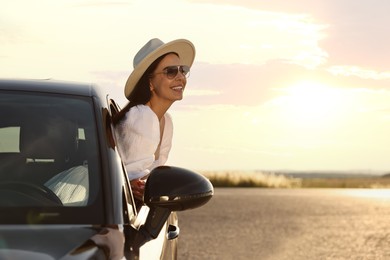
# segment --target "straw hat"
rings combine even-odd
[[[138,52],[135,56],[133,61],[133,65],[134,69],[128,78],[125,87],[125,95],[128,100],[135,86],[144,73],[147,69],[156,59],[165,54],[172,52],[177,53],[181,59],[182,65],[186,65],[191,67],[195,57],[195,48],[193,44],[189,41],[185,39],[180,39],[165,43],[159,39],[155,38],[147,42]]]

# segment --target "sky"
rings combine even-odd
[[[174,137],[172,150],[167,164],[198,170],[253,170],[276,171],[282,170],[309,171],[390,172],[390,50],[389,17],[390,0],[307,0],[291,1],[279,0],[267,1],[233,0],[151,0],[147,1],[113,0],[43,0],[39,1],[19,0],[0,0],[0,78],[47,78],[94,83],[102,87],[123,107],[126,103],[123,91],[128,76],[131,72],[134,55],[150,38],[158,38],[165,42],[181,38],[191,40],[196,48],[196,56],[182,101],[175,102],[170,110],[174,123]]]

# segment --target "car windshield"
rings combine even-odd
[[[37,93],[17,91],[2,91],[0,95],[0,210],[6,212],[14,219],[9,222],[18,222],[17,217],[22,223],[27,218],[25,214],[36,214],[37,219],[52,215],[53,222],[66,223],[90,223],[94,221],[86,218],[91,215],[91,209],[96,210],[100,184],[100,169],[98,157],[99,153],[95,119],[92,99],[78,96]],[[61,216],[65,214],[70,216],[65,221]],[[8,221],[3,219],[4,215],[0,213],[2,223]],[[95,222],[101,221],[95,216]]]

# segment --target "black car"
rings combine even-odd
[[[209,201],[213,194],[213,187],[209,181],[201,175],[185,169],[171,166],[161,166],[152,171],[146,184],[144,199],[145,204],[140,210],[136,208],[125,169],[116,148],[115,139],[112,133],[112,116],[119,111],[117,104],[94,85],[46,80],[5,80],[0,80],[0,259],[153,259],[175,259],[177,250],[178,224],[175,212],[195,208],[203,205]]]

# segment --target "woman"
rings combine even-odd
[[[171,116],[166,112],[174,102],[183,98],[183,94],[189,74],[189,70],[194,60],[195,54],[195,47],[190,41],[181,39],[165,43],[158,39],[152,39],[143,46],[134,57],[133,65],[134,69],[127,81],[125,88],[125,96],[130,102],[114,117],[115,133],[119,152],[125,165],[131,184],[134,196],[142,201],[146,178],[152,169],[165,164],[172,144],[173,126]]]

